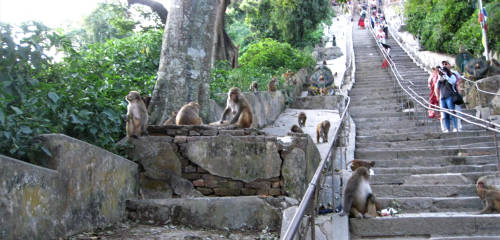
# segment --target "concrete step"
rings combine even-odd
[[[371,136],[356,136],[356,144],[360,143],[375,142],[389,142],[408,141],[412,141],[432,139],[452,139],[457,137],[457,135],[453,134],[438,132],[430,132],[426,133],[418,132],[407,132],[409,133],[395,134],[390,134]],[[459,137],[485,137],[489,136],[493,137],[491,133],[483,130],[484,131],[463,131],[458,134]],[[500,136],[500,134],[496,135]]]
[[[496,164],[498,160],[497,155],[491,154],[493,155],[470,156],[466,156],[432,157],[423,157],[423,158],[416,156],[414,158],[408,159],[381,160],[376,160],[376,167],[384,168],[389,167],[401,167],[399,168],[408,167],[440,167],[458,165],[479,165]],[[365,160],[369,161],[369,159],[359,159],[361,160]]]
[[[287,199],[283,198],[263,198],[256,196],[246,196],[242,197],[210,197],[188,198],[153,199],[133,200],[128,200],[126,204],[129,219],[144,222],[151,222],[162,223],[169,222],[173,224],[191,226],[198,228],[202,228],[235,231],[233,230],[247,229],[262,230],[267,228],[273,231],[279,230],[281,226],[281,219],[282,213],[279,206],[291,206]]]
[[[491,164],[479,165],[457,165],[433,167],[401,167],[383,168],[377,167],[373,168],[374,172],[378,174],[405,174],[409,175],[420,174],[426,174],[449,173],[455,173],[478,172],[493,172],[497,170],[497,166],[495,162]]]
[[[465,155],[469,156],[492,155],[496,154],[496,147],[469,148],[459,148],[455,146],[449,147],[443,147],[436,149],[410,149],[412,148],[404,149],[381,149],[373,150],[357,149],[355,152],[355,158],[358,159],[386,160],[393,159],[409,159],[413,158],[436,157],[443,156],[448,157],[455,156],[459,156]]]
[[[407,141],[403,141],[377,142],[357,142],[356,145],[359,148],[365,148],[369,149],[374,148],[394,148],[412,146],[417,148],[419,147],[442,146],[455,146],[458,144],[469,147],[476,146],[480,147],[489,146],[494,146],[494,140],[493,136],[469,137],[464,137],[459,134],[458,137],[451,138],[445,139],[434,139]]]
[[[385,239],[388,237],[409,237],[413,236],[418,237],[444,236],[449,237],[466,235],[467,236],[500,236],[500,214],[496,214],[478,215],[473,213],[453,212],[442,212],[440,213],[419,213],[399,214],[393,217],[383,217],[368,219],[350,219],[350,228],[351,234],[357,237],[377,237]]]
[[[374,128],[367,127],[369,128],[360,128],[356,130],[357,135],[364,136],[368,136],[388,134],[399,134],[407,132],[418,132],[427,133],[436,132],[440,131],[440,124],[434,123],[423,126],[425,125],[419,126],[411,125],[400,128],[386,128],[380,127]],[[481,127],[469,124],[470,125],[463,125],[463,131],[473,131],[482,130]],[[445,134],[458,134],[453,132],[449,132]]]
[[[452,211],[461,212],[479,212],[483,208],[482,201],[476,196],[472,197],[414,197],[408,198],[404,197],[400,198],[377,198],[380,202],[382,209],[386,208],[391,207],[395,209],[400,209],[400,213],[408,213],[431,212],[448,212]]]
[[[409,178],[413,176],[414,175],[402,174],[379,174],[375,173],[375,175],[370,178],[370,182],[372,185],[401,185],[405,183]],[[486,175],[490,175],[495,174],[498,172],[496,171],[492,172],[476,172],[462,173],[462,177],[463,176],[468,179],[471,183],[475,183],[479,177]]]
[[[467,185],[371,185],[374,194],[378,197],[393,197],[397,198],[402,197],[442,197],[473,196],[477,196],[476,188],[474,184]]]

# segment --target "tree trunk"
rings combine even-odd
[[[133,4],[140,4],[148,6],[152,9],[153,12],[157,13],[160,18],[162,23],[165,24],[168,16],[168,12],[166,8],[164,7],[162,3],[151,0],[129,0],[127,1],[129,6]]]
[[[215,36],[218,36],[215,40],[214,48],[214,52],[212,58],[212,67],[216,61],[223,60],[227,60],[231,65],[235,69],[238,65],[238,47],[236,47],[226,32],[225,27],[225,12],[227,7],[230,3],[230,0],[218,0],[219,4],[218,3],[217,15],[215,23],[216,26],[215,31]]]
[[[189,102],[194,101],[198,102],[201,108],[199,113],[203,119],[207,119],[209,114],[209,94],[210,68],[212,61],[216,17],[217,13],[217,2],[212,0],[199,0],[195,1],[175,0],[171,0],[171,3],[163,37],[163,41],[157,80],[153,92],[151,102],[149,107],[150,117],[150,124],[157,125],[161,124],[170,116],[172,111],[178,111],[180,107]]]

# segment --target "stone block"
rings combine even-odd
[[[241,190],[241,194],[244,195],[255,195],[257,194],[257,190],[256,189],[248,188],[242,188]]]
[[[206,196],[209,195],[213,194],[214,192],[212,188],[198,187],[195,189],[197,190],[202,193],[202,194]]]
[[[258,179],[265,179],[280,176],[281,159],[278,153],[276,143],[267,139],[263,141],[247,141],[247,137],[237,137],[217,136],[215,137],[203,137],[194,141],[190,141],[186,144],[182,144],[182,155],[195,164],[209,172],[210,174],[241,181],[248,183]]]
[[[184,168],[184,173],[193,173],[197,172],[197,170],[196,166],[192,165],[189,165]]]
[[[214,194],[218,196],[239,196],[240,194],[240,189],[226,188],[214,188]]]
[[[260,189],[267,189],[271,187],[271,184],[269,182],[265,181],[253,181],[255,182],[245,183],[245,187],[247,188]]]
[[[180,176],[182,173],[182,165],[181,160],[177,153],[178,149],[176,144],[172,143],[174,139],[172,137],[164,136],[147,136],[137,139],[129,139],[129,141],[134,147],[133,151],[129,151],[129,157],[142,164],[147,176],[156,179],[168,179],[170,175],[174,174]]]
[[[204,180],[207,187],[213,188],[218,187],[221,182],[223,182],[227,181],[226,179],[216,176],[208,174],[204,174],[202,177]]]
[[[273,188],[268,190],[269,195],[273,196],[277,196],[281,195],[281,190],[279,189]]]
[[[150,178],[141,173],[140,176],[140,187],[142,195],[143,198],[150,199],[156,199],[171,198],[173,194],[173,191],[169,184],[164,181]]]
[[[203,179],[200,179],[193,181],[193,186],[196,187],[204,187],[205,185],[205,183]]]
[[[195,180],[200,178],[203,176],[199,173],[186,173],[182,174],[182,177],[189,180]]]

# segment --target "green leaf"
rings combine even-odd
[[[72,113],[70,115],[72,119],[72,120],[71,122],[75,124],[83,124],[82,120],[81,122],[80,120],[77,116]]]
[[[2,110],[1,108],[0,110],[0,123],[3,125],[5,125],[5,115],[3,111]]]
[[[56,93],[52,92],[49,92],[48,95],[49,99],[54,103],[57,103],[59,99],[59,97]]]
[[[31,128],[27,126],[21,126],[20,129],[22,133],[27,134],[31,134],[33,132]]]
[[[23,114],[23,111],[17,107],[13,106],[10,106],[12,110],[13,110],[17,113],[15,114]]]

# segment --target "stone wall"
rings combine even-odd
[[[120,220],[125,216],[125,200],[137,197],[137,183],[138,169],[136,164],[102,149],[64,135],[52,134],[40,136],[42,143],[50,151],[52,156],[47,160],[52,169],[44,168],[3,156],[0,157],[0,239],[20,239],[24,238],[33,239],[52,239],[69,235],[98,227],[103,227]]]
[[[152,136],[128,140],[130,145],[129,158],[139,163],[145,171],[140,175],[149,180],[149,184],[145,184],[141,181],[142,191],[146,198],[163,198],[177,196],[183,197],[200,195],[211,196],[269,195],[274,196],[286,195],[296,198],[301,198],[321,159],[320,155],[311,138],[304,134],[296,134],[282,138],[267,136],[255,129],[229,130],[206,126],[171,126],[159,127],[150,127],[150,133],[155,134],[166,133],[162,136]],[[175,135],[179,131],[187,135]]]

